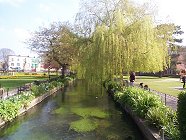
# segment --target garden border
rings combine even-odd
[[[135,115],[135,114],[130,107],[126,105],[122,105],[122,104],[118,102],[118,103],[121,107],[123,110],[124,111],[129,115],[130,115],[130,116],[134,122],[136,124],[143,135],[147,140],[162,140],[162,137],[161,137],[159,132],[156,130],[154,130],[146,125],[146,121],[142,119]],[[114,92],[113,92],[109,94],[114,102],[117,103],[114,100],[114,95],[113,97]],[[165,137],[164,140],[167,140]]]
[[[19,109],[17,117],[25,113],[30,109],[38,104],[48,97],[61,89],[65,88],[60,86],[58,87],[56,87],[53,89],[38,97],[37,97],[31,101],[27,107],[23,107]],[[12,122],[10,121],[5,121],[0,118],[0,128],[4,126],[9,122]]]

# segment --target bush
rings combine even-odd
[[[34,93],[34,97],[35,95],[36,97],[41,95],[45,93],[47,91],[46,84],[39,84],[41,85],[36,86],[38,85],[34,85],[31,87],[31,91]]]
[[[179,135],[180,137],[178,126],[177,127],[178,124],[176,112],[175,112],[171,109],[165,106],[161,101],[159,97],[150,92],[139,88],[132,87],[128,87],[121,91],[116,91],[114,94],[114,99],[115,101],[120,103],[120,104],[129,106],[136,114],[138,116],[147,119],[149,124],[153,125],[154,126],[160,130],[163,126],[165,129],[165,134],[171,139],[175,140],[179,140]],[[186,103],[185,101],[183,105],[185,105]],[[186,111],[186,108],[183,109]],[[186,118],[186,116],[183,117]]]
[[[146,118],[149,122],[149,123],[153,125],[157,128],[159,129],[164,128],[165,130],[165,134],[169,137],[173,139],[178,140],[179,138],[179,132],[178,127],[177,116],[176,112],[169,108],[163,105],[155,107],[149,109],[147,113]]]
[[[161,102],[158,96],[156,96],[148,91],[138,88],[130,87],[129,87],[128,88],[124,88],[126,89],[122,92],[124,93],[123,96],[121,96],[119,100],[120,100],[121,103],[129,105],[134,112],[141,117],[144,118],[147,113],[149,109],[150,108],[158,106],[162,103]]]
[[[180,136],[182,140],[185,140],[186,138],[186,91],[183,91],[179,94],[178,99],[178,103],[177,110],[178,120],[180,132]]]
[[[53,87],[57,87],[58,86],[58,82],[56,81],[51,81],[53,82],[49,83],[53,85]]]
[[[32,85],[31,90],[32,91],[23,92],[20,94],[18,94],[9,98],[5,100],[0,100],[0,118],[1,118],[5,121],[10,121],[15,118],[18,114],[19,109],[27,107],[30,101],[34,99],[36,97],[46,93],[50,88],[51,90],[53,86],[54,87],[65,85],[61,82],[58,82],[54,81],[50,83],[45,83],[38,85]]]
[[[18,113],[19,106],[18,106],[9,100],[3,100],[5,101],[0,101],[0,115],[3,120],[8,121],[9,121],[16,117]]]
[[[112,94],[117,91],[121,91],[122,89],[121,83],[118,81],[116,81],[108,79],[109,80],[104,81],[103,84],[103,85],[109,94]]]

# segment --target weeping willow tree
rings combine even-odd
[[[131,3],[127,0],[115,1],[114,6],[109,7],[109,0],[99,1],[103,4],[103,8],[97,14],[88,9],[88,14],[91,14],[90,18],[92,22],[89,28],[89,34],[87,35],[91,40],[82,52],[82,58],[79,70],[84,78],[92,82],[99,83],[108,78],[112,78],[117,75],[123,76],[122,75],[123,72],[137,71],[148,72],[154,72],[163,70],[164,67],[166,67],[167,50],[166,40],[157,35],[157,30],[154,25],[152,16],[144,10],[144,7],[137,7]],[[87,18],[88,15],[84,16]],[[86,30],[87,32],[87,25]]]

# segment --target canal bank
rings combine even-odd
[[[21,115],[22,115],[28,111],[30,110],[28,109],[30,109],[41,102],[49,96],[53,94],[59,90],[60,90],[64,87],[57,87],[53,88],[53,89],[38,97],[37,97],[27,104],[27,106],[25,106],[21,107],[18,111],[17,117]],[[11,123],[12,120],[8,121],[4,121],[4,120],[0,118],[0,127],[4,127],[3,126],[7,124],[5,123]]]
[[[144,140],[145,139],[137,128],[129,116],[118,109],[107,94],[99,89],[95,89],[87,90],[84,83],[82,81],[78,81],[76,86],[70,86],[64,89],[64,92],[58,92],[49,97],[26,113],[27,114],[19,117],[9,125],[2,129],[0,133],[0,138],[4,140],[8,140],[12,139],[17,140],[24,139],[31,140],[35,139],[56,140],[62,139],[65,140],[69,140],[82,139],[93,140],[97,139],[104,140],[112,139],[114,138],[120,140],[130,140],[128,139]],[[83,124],[83,126],[88,126],[90,122],[95,124],[96,128],[93,130],[85,132],[78,132],[74,129],[73,124],[82,120],[88,120],[86,124]]]

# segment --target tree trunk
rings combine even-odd
[[[67,64],[62,64],[61,68],[62,67],[61,71],[62,77],[63,78],[64,78],[66,73],[65,73],[67,68]]]
[[[162,78],[163,74],[163,72],[161,71],[159,71],[159,78]]]

